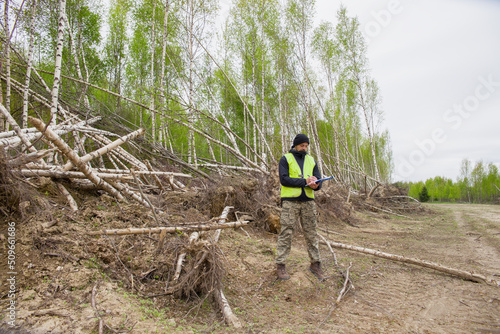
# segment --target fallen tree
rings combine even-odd
[[[483,275],[458,269],[448,267],[435,263],[424,260],[413,258],[403,257],[405,256],[391,254],[371,249],[325,240],[320,243],[322,243],[335,248],[344,249],[374,256],[395,261],[416,265],[428,268],[462,278],[468,280],[480,283],[485,283],[494,286],[500,286],[500,283],[495,280],[487,278]]]
[[[165,230],[165,233],[172,233],[185,232],[200,231],[217,230],[229,228],[235,228],[244,226],[248,225],[249,221],[235,222],[231,222],[220,224],[206,224],[187,226],[169,227],[142,228],[135,228],[119,229],[96,231],[88,232],[88,235],[121,235],[144,234],[150,234],[161,233]]]

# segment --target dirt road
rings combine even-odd
[[[256,332],[269,333],[500,333],[500,287],[466,281],[459,278],[424,268],[342,250],[335,250],[338,261],[345,268],[352,262],[351,275],[355,288],[337,307],[335,303],[342,282],[333,265],[333,258],[327,249],[323,250],[327,272],[333,276],[326,284],[318,284],[311,275],[306,272],[307,256],[303,251],[304,247],[299,236],[293,250],[289,265],[292,277],[290,281],[279,283],[273,281],[273,264],[266,264],[267,280],[253,298],[261,308],[253,313]],[[438,263],[453,268],[475,272],[500,281],[500,206],[480,205],[454,205],[436,204],[425,206],[433,212],[426,212],[408,219],[374,215],[368,218],[357,227],[345,226],[334,228],[336,233],[327,236],[331,240]],[[260,263],[267,263],[261,259],[255,259],[248,268],[258,268]]]
[[[113,331],[132,333],[420,333],[500,333],[500,287],[468,281],[429,269],[335,248],[336,258],[344,270],[352,263],[350,274],[354,287],[339,304],[335,302],[344,282],[334,263],[334,257],[324,245],[321,249],[324,267],[330,278],[324,283],[319,283],[307,269],[309,261],[302,235],[296,233],[287,267],[292,279],[284,282],[276,282],[274,260],[277,235],[254,228],[223,231],[219,243],[225,269],[224,290],[233,311],[243,324],[241,331],[226,326],[210,300],[187,302],[169,295],[147,298],[126,286],[113,272],[128,264],[136,277],[147,277],[143,272],[157,262],[146,249],[156,249],[153,238],[134,236],[126,237],[77,239],[87,230],[89,222],[103,228],[119,223],[110,208],[99,210],[105,204],[99,203],[99,207],[87,209],[89,215],[60,221],[56,228],[44,229],[35,224],[19,227],[17,244],[20,261],[17,301],[20,307],[17,311],[16,324],[30,333],[98,333],[99,319]],[[378,250],[389,253],[426,260],[457,269],[472,271],[500,281],[500,206],[487,205],[434,204],[426,206],[426,210],[407,218],[391,216],[381,213],[360,213],[355,226],[320,219],[320,227],[333,233],[321,232],[329,240]],[[144,285],[165,283],[154,278],[135,283]],[[115,244],[129,249],[138,248],[132,253],[116,252]],[[7,320],[5,313],[0,319],[5,330]],[[4,304],[7,297],[4,285],[1,292]],[[135,217],[136,211],[128,217],[125,226]]]
[[[342,286],[342,279],[335,269],[334,260],[328,249],[322,248],[325,268],[332,277],[324,284],[318,283],[311,274],[307,272],[308,258],[300,235],[295,238],[288,267],[292,278],[285,282],[276,282],[272,256],[254,255],[262,252],[246,252],[240,280],[245,279],[244,288],[232,293],[231,298],[242,311],[242,318],[251,324],[255,333],[500,333],[500,287],[471,282],[426,268],[391,261],[363,254],[342,250],[335,250],[338,261],[345,268],[352,263],[351,276],[355,287],[337,307],[335,301]],[[477,273],[500,281],[500,206],[484,205],[455,205],[435,204],[426,206],[427,211],[408,219],[376,214],[366,217],[355,228],[347,225],[325,226],[336,232],[325,236],[330,240],[438,263],[445,266]],[[274,237],[263,241],[261,248],[273,248]],[[237,297],[242,291],[252,297]],[[236,260],[233,265],[236,269],[241,266]]]
[[[344,302],[332,317],[332,321],[328,322],[333,330],[345,333],[500,333],[500,288],[466,281],[427,269],[372,258],[368,260],[364,269],[354,260],[359,276],[356,280],[359,286],[353,296]],[[456,268],[481,273],[500,281],[500,206],[484,205],[448,205],[441,204],[428,206],[438,213],[417,221],[393,220],[388,222],[378,221],[378,233],[359,233],[351,236],[352,242],[362,244],[368,247],[383,246],[385,251],[423,259]],[[344,253],[340,256],[350,256]]]

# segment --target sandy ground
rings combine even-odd
[[[223,231],[218,245],[226,272],[224,281],[225,293],[234,313],[243,324],[243,329],[227,327],[211,300],[186,301],[168,296],[146,298],[113,276],[112,266],[122,261],[137,278],[146,263],[154,263],[154,256],[138,250],[131,256],[115,251],[121,244],[125,249],[154,242],[146,237],[130,237],[114,240],[81,238],[82,232],[92,227],[93,221],[108,222],[110,227],[117,224],[111,214],[91,215],[93,220],[83,222],[64,219],[55,227],[19,226],[16,235],[18,256],[15,329],[8,326],[9,287],[6,282],[7,232],[6,222],[2,225],[1,266],[2,284],[0,292],[2,307],[0,333],[99,333],[99,318],[103,323],[103,333],[418,333],[500,333],[500,287],[468,281],[429,269],[339,249],[334,250],[339,266],[335,265],[334,257],[325,245],[321,247],[324,268],[330,279],[320,284],[307,269],[309,263],[301,232],[296,234],[287,267],[292,279],[284,282],[276,282],[274,260],[276,235],[252,227]],[[500,281],[500,205],[431,204],[422,212],[405,218],[376,213],[360,213],[356,226],[322,221],[319,227],[331,231],[321,233],[330,240],[434,262],[450,267],[475,272]],[[346,270],[350,264],[350,279],[354,286],[340,302],[335,303],[344,281],[337,269]],[[161,285],[161,277],[153,283]],[[134,220],[130,213],[127,222]]]

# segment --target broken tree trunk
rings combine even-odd
[[[134,170],[134,173],[140,175],[156,175],[173,176],[189,178],[192,178],[192,176],[188,174],[178,173],[173,172],[151,171],[140,171]],[[97,172],[116,174],[131,174],[130,170],[116,169],[112,169],[96,168]]]
[[[56,124],[57,122],[57,113],[59,102],[59,92],[61,80],[62,61],[64,45],[64,21],[63,17],[66,10],[66,0],[59,0],[59,10],[58,27],[58,31],[56,53],[54,72],[53,89],[52,87],[51,95],[52,101],[50,113],[51,117]]]
[[[78,206],[76,202],[72,196],[69,192],[64,186],[64,185],[59,182],[56,182],[56,184],[59,190],[66,199],[72,211],[74,212],[78,211]]]
[[[63,178],[67,178],[71,179],[76,178],[82,179],[87,177],[84,173],[80,172],[72,171],[65,171],[42,169],[37,170],[33,169],[23,169],[19,170],[14,170],[11,172],[15,173],[20,174],[26,177],[44,177]],[[94,175],[102,179],[116,179],[121,180],[128,179],[132,179],[132,177],[126,174],[121,174],[99,173],[94,173]]]
[[[95,175],[87,164],[82,162],[76,153],[49,127],[44,124],[41,120],[29,116],[29,121],[41,132],[45,135],[47,139],[51,141],[78,169],[86,175],[89,180],[114,196],[119,200],[123,200],[123,195],[117,190],[107,183],[102,179]]]
[[[215,298],[221,309],[221,311],[227,324],[236,328],[242,328],[242,325],[240,321],[234,314],[223,292],[222,282],[220,288],[215,291]],[[227,219],[229,212],[233,207],[231,206],[226,206],[218,220],[218,224],[223,224]],[[213,237],[213,243],[217,243],[220,236],[221,229],[217,229]]]
[[[138,202],[142,204],[146,207],[151,209],[152,210],[158,210],[149,202],[124,185],[120,183],[108,181],[110,185],[119,190],[120,192],[125,194]]]
[[[219,290],[216,295],[217,295],[217,300],[220,305],[225,320],[227,324],[236,328],[242,328],[242,325],[240,321],[234,314],[222,290]]]
[[[33,153],[37,152],[37,151],[31,144],[27,137],[21,130],[22,130],[19,126],[15,120],[4,106],[3,104],[0,104],[0,110],[2,114],[3,114],[7,121],[12,127],[13,131],[14,130],[21,140],[26,147],[28,147],[29,151]]]
[[[439,264],[423,260],[412,258],[408,258],[403,256],[386,253],[375,250],[330,241],[326,241],[326,244],[332,247],[354,251],[379,257],[395,261],[412,264],[432,269],[468,280],[480,283],[484,283],[495,286],[500,286],[499,282],[492,279],[488,280],[485,276],[471,272],[461,270],[443,266]]]
[[[151,234],[160,233],[164,230],[166,230],[166,233],[189,232],[194,231],[202,231],[222,229],[229,228],[235,228],[248,225],[249,221],[244,221],[240,222],[230,222],[222,224],[217,224],[195,225],[190,226],[170,227],[140,228],[117,229],[109,230],[94,231],[86,233],[89,235],[119,235],[142,234]]]
[[[131,154],[119,146],[118,146],[114,152],[124,160],[128,162],[138,170],[143,170],[147,171],[148,169],[146,165]],[[97,134],[91,134],[90,137],[95,140],[99,142],[103,145],[108,145],[112,143],[112,141],[105,137]]]
[[[17,132],[13,130],[9,131],[3,132],[0,133],[0,139],[12,137],[17,135]],[[39,132],[38,131],[36,128],[27,128],[25,129],[21,129],[21,131],[23,134]]]
[[[53,152],[56,149],[50,149],[48,150],[43,150],[28,154],[23,154],[17,157],[18,158],[11,159],[6,162],[6,165],[10,167],[11,168],[22,166],[28,167],[31,166],[43,167],[47,167],[47,165],[39,165],[34,163],[37,162]]]
[[[167,190],[164,188],[162,183],[158,177],[158,176],[153,174],[152,176],[155,181],[155,182],[160,189],[160,190],[165,191]],[[153,172],[153,169],[149,161],[146,161],[146,165],[147,165],[149,171],[152,172]]]
[[[174,282],[178,281],[179,278],[181,273],[183,263],[186,256],[186,252],[184,252],[179,255],[176,266],[176,270],[174,274],[173,281]],[[199,238],[200,234],[199,232],[194,232],[190,235],[189,242],[191,244],[193,244]]]
[[[85,163],[103,155],[109,152],[115,148],[132,139],[143,134],[144,132],[144,128],[140,128],[140,129],[133,132],[118,139],[107,145],[102,147],[95,151],[87,154],[81,157],[80,160]],[[69,171],[73,166],[73,164],[70,160],[63,168],[64,171]]]
[[[52,128],[55,133],[60,136],[65,134],[73,130],[81,124],[89,123],[90,121],[95,122],[101,118],[95,118],[87,121],[83,121],[73,125],[68,125],[56,126]],[[14,148],[20,145],[22,142],[21,138],[14,135],[5,139],[3,135],[0,141],[0,147],[9,148]],[[25,130],[27,131],[22,130],[23,133],[26,133],[26,136],[29,141],[35,141],[39,139],[42,135],[38,130],[34,133],[30,130]],[[10,130],[7,134],[11,134]]]
[[[380,183],[376,183],[374,187],[371,190],[367,196],[367,198],[371,198],[371,197],[377,188],[379,187]]]
[[[227,221],[227,217],[229,213],[230,210],[234,208],[231,206],[226,206],[220,216],[217,223],[219,224],[223,224]],[[216,230],[214,235],[213,238],[213,243],[214,243],[218,242],[219,236],[220,238],[221,229],[217,229],[219,230]]]

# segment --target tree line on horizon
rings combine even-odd
[[[409,196],[418,199],[423,202],[429,201],[444,202],[492,203],[500,203],[500,175],[498,166],[492,163],[486,163],[482,161],[478,161],[474,164],[469,159],[464,159],[461,164],[460,173],[456,181],[445,177],[438,176],[430,178],[425,181],[400,183],[400,185],[408,190]]]
[[[130,128],[146,127],[148,141],[180,157],[192,168],[207,169],[221,173],[232,166],[239,166],[260,172],[269,172],[280,156],[288,151],[295,134],[303,132],[311,138],[311,149],[324,175],[333,175],[338,183],[357,189],[391,181],[392,155],[388,131],[381,131],[383,115],[380,105],[381,96],[376,82],[370,75],[365,44],[357,18],[348,16],[346,7],[340,7],[333,22],[314,23],[315,2],[308,0],[233,0],[229,15],[221,28],[214,25],[220,8],[218,0],[110,0],[108,6],[97,0],[5,0],[1,37],[2,63],[2,88],[1,101],[22,128],[28,127],[27,115],[36,115],[54,124],[64,121],[54,107],[40,101],[59,101],[65,107],[85,116],[102,115]],[[0,131],[8,131],[9,125],[1,119]]]

